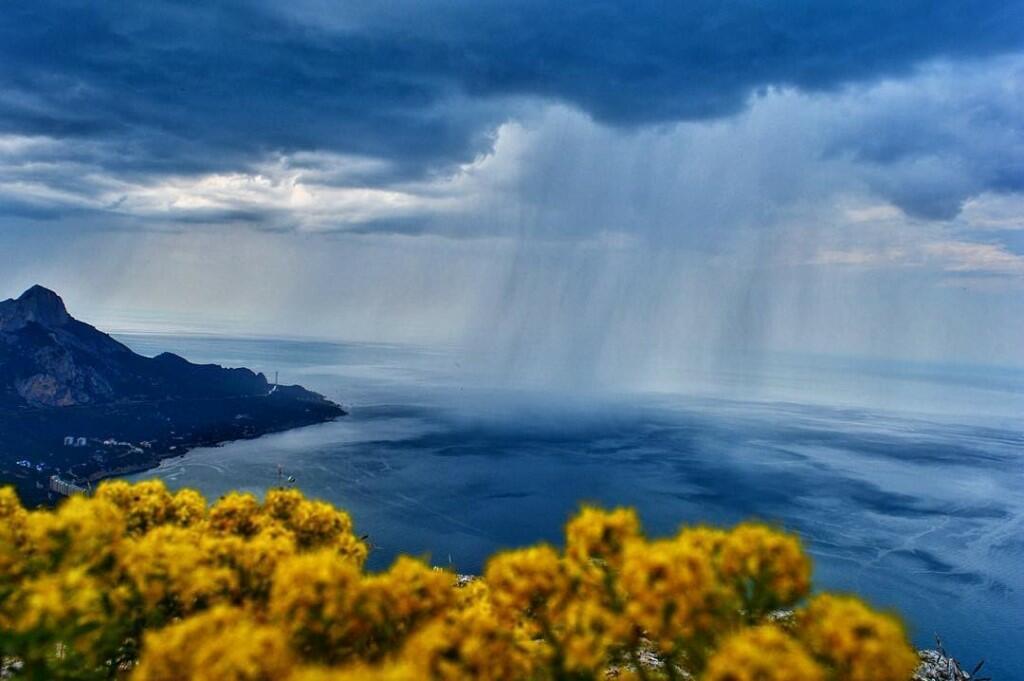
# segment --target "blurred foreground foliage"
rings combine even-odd
[[[692,526],[669,538],[645,539],[634,511],[585,508],[567,524],[564,551],[545,544],[495,555],[481,578],[467,582],[414,558],[400,557],[387,572],[365,573],[366,545],[354,536],[348,514],[291,489],[271,490],[262,502],[247,494],[229,494],[211,506],[194,490],[169,492],[161,482],[102,484],[93,498],[72,497],[53,510],[25,511],[11,489],[0,490],[0,655],[7,677],[29,679],[130,679],[134,681],[285,681],[467,679],[704,679],[714,681],[907,681],[918,661],[897,618],[873,611],[856,598],[823,594],[810,598],[810,563],[796,537],[760,524],[743,524],[729,530]],[[794,609],[793,617],[778,617],[780,609]]]

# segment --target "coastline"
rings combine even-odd
[[[177,449],[157,454],[155,459],[133,465],[128,465],[120,469],[98,472],[89,478],[87,482],[94,484],[108,479],[145,472],[159,468],[162,463],[166,461],[184,457],[197,449],[210,448],[215,448],[238,441],[255,440],[265,436],[309,427],[334,421],[348,413],[343,412],[337,416],[321,420],[280,427],[271,427],[254,434],[248,434],[236,437],[177,445]]]
[[[335,420],[347,413],[338,405],[309,391],[282,389],[271,395],[206,399],[163,400],[61,408],[0,411],[0,431],[5,433],[5,440],[0,448],[1,478],[15,486],[25,505],[53,505],[63,496],[54,491],[51,481],[54,477],[80,487],[87,487],[101,480],[153,469],[164,460],[179,457],[199,447],[212,447]]]

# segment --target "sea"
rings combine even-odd
[[[727,525],[758,518],[800,534],[814,560],[816,589],[858,593],[877,607],[900,612],[918,647],[934,647],[937,634],[947,650],[969,666],[984,658],[986,670],[998,681],[1024,677],[1024,370],[820,357],[781,356],[673,377],[682,388],[658,392],[520,385],[488,378],[456,348],[189,335],[123,334],[117,338],[146,356],[170,350],[195,361],[249,367],[313,389],[342,404],[350,414],[333,422],[190,452],[131,479],[161,478],[172,488],[193,487],[212,499],[232,489],[260,494],[290,478],[307,494],[344,507],[373,547],[368,567],[382,570],[399,554],[413,554],[464,573],[478,573],[493,551],[545,541],[559,544],[564,523],[582,503],[635,506],[650,536],[673,534],[681,524],[709,523]]]

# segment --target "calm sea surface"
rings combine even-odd
[[[636,506],[650,534],[671,533],[683,522],[733,523],[751,517],[777,522],[802,535],[814,557],[818,587],[863,594],[876,605],[904,612],[918,645],[930,645],[938,631],[949,650],[971,664],[983,656],[997,681],[1021,678],[1024,659],[1024,372],[1004,370],[790,358],[750,375],[741,370],[681,378],[694,388],[684,395],[558,395],[550,392],[492,388],[463,368],[457,352],[400,346],[127,334],[118,338],[143,354],[176,351],[192,360],[280,372],[281,383],[300,383],[343,404],[352,414],[336,422],[194,452],[133,478],[162,477],[171,487],[193,486],[212,498],[234,488],[260,493],[277,483],[278,464],[309,495],[330,500],[351,511],[359,533],[368,533],[375,548],[370,567],[383,568],[399,553],[421,554],[465,572],[476,572],[493,550],[546,540],[559,542],[561,526],[582,501]]]

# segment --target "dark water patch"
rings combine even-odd
[[[937,572],[949,574],[953,572],[955,568],[951,564],[940,559],[934,554],[923,549],[901,549],[893,551],[889,554],[895,557],[906,557],[920,563],[926,571]]]
[[[900,549],[892,551],[887,555],[887,559],[894,560],[901,569],[905,569],[911,572],[928,573],[937,577],[946,584],[973,585],[984,585],[988,580],[983,575],[976,572],[965,571],[950,563],[943,560],[934,553],[921,548],[913,549]]]
[[[949,514],[947,509],[908,494],[894,493],[863,482],[846,481],[841,485],[828,485],[828,488],[835,490],[840,487],[845,488],[850,488],[847,494],[848,499],[855,504],[870,511],[884,516],[921,519],[941,517]]]

